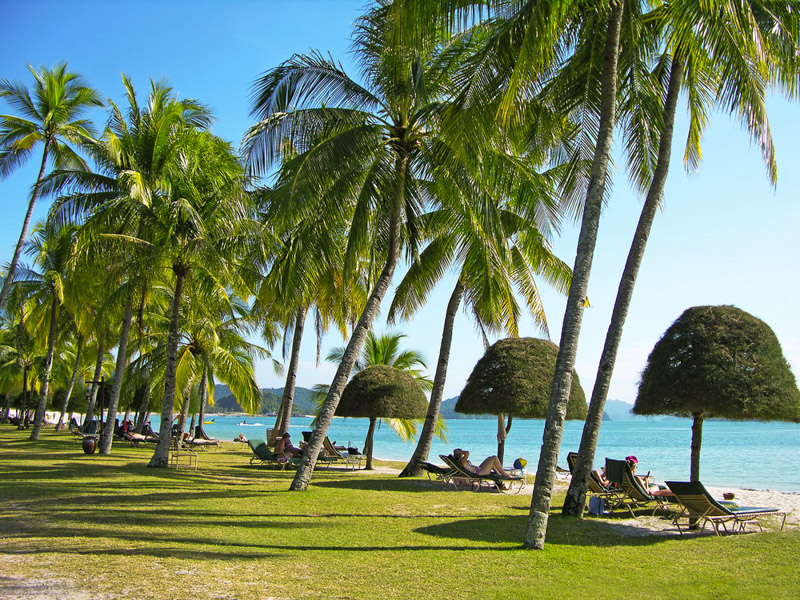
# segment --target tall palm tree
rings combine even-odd
[[[35,227],[26,251],[33,259],[33,263],[38,270],[20,268],[16,275],[16,282],[21,288],[26,298],[26,308],[32,328],[46,332],[44,336],[46,352],[42,373],[40,395],[30,439],[37,440],[43,423],[50,387],[54,354],[59,333],[58,327],[59,309],[62,304],[70,302],[74,283],[71,261],[73,254],[74,240],[77,228],[73,226],[60,227],[47,223]]]
[[[308,315],[312,314],[317,342],[317,357],[319,361],[322,336],[334,324],[345,338],[348,323],[356,319],[353,315],[360,311],[365,300],[359,277],[343,278],[344,228],[333,227],[325,214],[310,215],[300,223],[289,222],[284,228],[280,221],[280,209],[276,214],[268,206],[262,218],[282,240],[266,276],[261,281],[254,310],[270,328],[276,323],[283,327],[284,357],[289,359],[283,393],[274,428],[275,432],[284,433],[289,430],[301,345]],[[263,334],[270,342],[273,336],[271,329]],[[287,347],[291,337],[291,350]]]
[[[552,254],[549,245],[530,215],[536,211],[535,205],[540,202],[549,203],[549,199],[529,190],[527,195],[520,189],[512,202],[492,199],[488,194],[463,196],[461,202],[427,214],[426,218],[437,230],[431,242],[412,265],[398,288],[389,313],[390,322],[399,313],[406,319],[421,304],[452,262],[459,267],[458,278],[446,308],[440,351],[426,420],[415,451],[401,476],[419,476],[421,469],[418,463],[426,461],[432,443],[433,427],[438,417],[444,389],[456,312],[464,297],[486,339],[487,334],[502,331],[518,337],[521,311],[518,305],[517,292],[523,297],[527,308],[543,331],[547,334],[547,323],[535,278],[538,274],[563,293],[569,285],[569,268]],[[542,229],[548,230],[551,223],[542,223]]]
[[[183,139],[178,158],[169,170],[167,183],[148,206],[134,201],[129,207],[144,223],[135,242],[156,247],[171,271],[169,286],[172,296],[169,327],[165,354],[164,395],[162,403],[160,441],[149,464],[154,467],[167,467],[171,422],[175,396],[181,308],[187,278],[191,278],[192,289],[207,293],[211,290],[230,290],[246,297],[250,293],[238,272],[238,260],[243,259],[249,248],[260,243],[263,231],[256,221],[248,198],[244,191],[243,172],[229,145],[209,133],[192,129],[184,129],[178,133]]]
[[[733,3],[705,3],[689,0],[657,7],[647,18],[652,22],[667,47],[655,67],[655,75],[668,70],[668,76],[662,78],[661,102],[654,102],[650,94],[637,95],[638,89],[623,90],[630,102],[645,105],[633,114],[650,114],[649,122],[662,123],[658,137],[654,168],[650,168],[643,156],[650,149],[641,147],[642,138],[631,134],[637,123],[626,119],[627,136],[639,144],[627,144],[637,153],[630,159],[637,180],[648,183],[646,197],[621,279],[599,365],[579,451],[579,456],[563,508],[564,515],[581,516],[609,386],[625,320],[655,214],[662,198],[669,167],[675,114],[681,89],[686,89],[691,118],[685,158],[688,166],[696,166],[700,155],[699,147],[709,103],[723,104],[745,124],[761,148],[770,178],[774,184],[776,174],[775,159],[765,104],[765,83],[770,79],[769,72],[778,61],[782,49],[792,45],[790,31],[797,31],[797,11],[761,13],[760,6],[749,2]]]
[[[355,263],[366,255],[381,272],[371,283],[369,295],[332,382],[306,453],[291,485],[291,490],[307,489],[316,457],[352,370],[394,274],[404,240],[403,225],[411,242],[416,238],[416,218],[422,207],[423,195],[416,178],[431,172],[437,158],[433,150],[441,119],[455,90],[453,78],[468,40],[443,46],[441,37],[404,39],[392,20],[387,19],[388,9],[383,3],[363,16],[356,24],[354,53],[361,66],[366,85],[359,85],[336,64],[318,53],[296,56],[264,75],[255,86],[255,113],[261,121],[251,129],[245,144],[252,169],[262,172],[275,163],[288,148],[299,154],[283,164],[283,178],[294,183],[284,205],[300,220],[308,214],[325,214],[337,223],[348,222],[349,237],[344,266],[345,279],[352,275]]]
[[[35,147],[42,145],[42,156],[39,171],[31,195],[19,238],[0,294],[0,311],[3,308],[25,241],[48,161],[52,161],[56,168],[87,168],[84,161],[68,144],[81,144],[92,138],[92,130],[89,122],[78,117],[89,107],[102,105],[96,90],[86,86],[81,77],[68,71],[66,63],[56,65],[51,69],[40,67],[38,71],[29,65],[29,69],[35,80],[32,94],[24,84],[0,79],[0,97],[4,98],[18,111],[18,115],[0,114],[0,177],[5,177],[26,160]]]

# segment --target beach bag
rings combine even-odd
[[[350,455],[354,455],[356,456],[360,455],[360,453],[358,449],[354,447],[348,447],[347,449],[347,453]]]
[[[589,502],[589,509],[588,511],[590,515],[601,515],[605,514],[605,499],[597,496],[591,496]]]

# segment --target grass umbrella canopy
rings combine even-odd
[[[383,365],[376,365],[367,368],[356,374],[345,388],[335,414],[339,416],[352,417],[387,418],[398,418],[413,419],[425,417],[428,404],[427,399],[419,383],[411,375],[391,366]]]
[[[733,306],[698,306],[686,310],[670,327],[653,348],[641,377],[638,394],[632,412],[643,415],[666,414],[687,417],[696,414],[711,417],[739,419],[800,421],[800,392],[775,334],[767,324],[752,315]]]
[[[456,404],[455,411],[467,414],[506,414],[524,418],[546,418],[551,386],[559,346],[547,340],[535,338],[509,338],[500,340],[490,347],[474,368]],[[566,419],[585,419],[588,411],[585,394],[580,384],[577,374],[574,370]]]

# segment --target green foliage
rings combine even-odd
[[[649,357],[640,381],[638,395],[633,409],[636,414],[665,414],[687,416],[698,413],[708,417],[744,419],[800,421],[800,392],[776,336],[768,325],[759,319],[733,306],[698,306],[686,310],[669,328],[655,346]]]
[[[346,386],[336,410],[336,415],[350,417],[384,417],[412,419],[425,417],[427,409],[427,400],[419,382],[411,375],[397,368],[386,365],[373,365],[357,373]]]
[[[506,338],[497,342],[489,348],[474,368],[456,404],[455,410],[462,413],[475,414],[497,414],[502,413],[525,418],[546,418],[550,392],[559,347],[550,341],[536,338]],[[585,395],[578,378],[577,373],[573,371],[572,384],[566,419],[585,419],[588,410]]]

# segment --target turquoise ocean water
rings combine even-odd
[[[800,424],[720,421],[705,421],[701,453],[701,480],[707,485],[800,492],[800,470],[797,465],[800,454]],[[651,471],[658,480],[689,480],[691,420],[656,420],[638,419],[631,421],[607,421],[602,426],[596,457],[596,466],[601,466],[605,457],[621,458],[633,453],[639,460],[639,472]],[[466,448],[477,461],[497,452],[495,419],[448,420],[448,444],[435,439],[430,461],[441,463],[437,455],[449,453],[455,447]],[[516,419],[506,442],[504,462],[509,465],[518,457],[526,458],[530,472],[535,472],[545,421]],[[258,416],[209,416],[215,423],[205,425],[206,434],[224,440],[231,440],[241,432],[248,438],[266,438],[266,428],[274,425],[274,417]],[[416,444],[402,442],[389,427],[383,426],[375,431],[374,454],[376,458],[408,461]],[[368,425],[368,419],[335,418],[328,432],[329,438],[340,444],[362,448]],[[566,453],[578,449],[583,423],[569,420],[566,425],[562,441],[559,465],[566,468]],[[290,431],[295,446],[303,439],[301,432],[310,429],[311,418],[293,418]],[[154,415],[152,421],[154,429],[158,430],[158,418]]]

